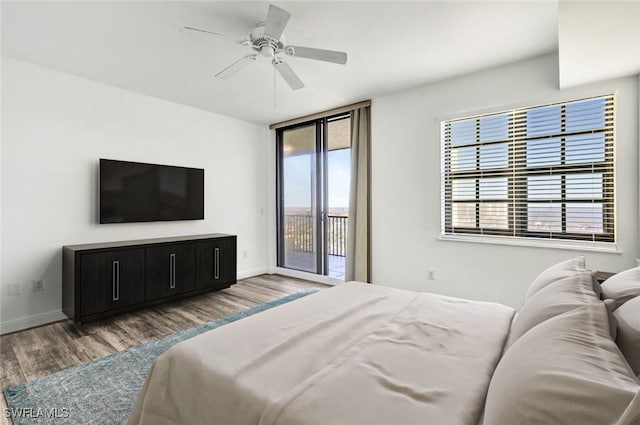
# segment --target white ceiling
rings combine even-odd
[[[274,72],[269,60],[261,60],[226,81],[213,76],[227,65],[250,52],[249,48],[212,36],[181,31],[182,26],[192,26],[246,38],[250,30],[266,17],[269,2],[154,2],[2,2],[2,54],[6,56],[59,70],[136,92],[257,123],[267,124],[324,110],[407,88],[553,52],[558,49],[558,2],[538,1],[403,2],[279,1],[272,2],[293,14],[284,33],[290,44],[346,51],[350,58],[345,66],[296,58],[286,59],[307,86],[292,92],[278,74],[276,81],[276,103],[274,107]]]

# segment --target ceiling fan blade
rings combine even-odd
[[[251,63],[256,61],[258,55],[248,55],[241,58],[225,68],[216,74],[215,77],[223,79],[229,78]]]
[[[340,64],[346,64],[347,60],[347,54],[343,52],[297,46],[287,46],[286,52],[291,56],[311,59]]]
[[[304,84],[290,66],[285,62],[281,59],[275,58],[272,63],[276,69],[292,89],[295,90],[303,88]]]
[[[277,40],[279,40],[290,17],[290,13],[285,10],[273,5],[269,5],[269,8],[264,30],[264,35],[268,36]]]

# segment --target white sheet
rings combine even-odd
[[[404,425],[421,424],[477,425],[491,375],[500,357],[509,329],[514,310],[502,305],[469,301],[354,282],[349,282],[224,326],[177,345],[156,360],[129,419],[129,424],[151,425],[180,424],[184,425],[207,424],[235,425],[390,424]]]

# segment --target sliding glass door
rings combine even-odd
[[[283,131],[280,135],[279,145],[280,214],[281,251],[278,266],[316,273],[322,260],[319,256],[318,244],[320,231],[319,227],[320,207],[321,203],[319,185],[320,181],[318,177],[319,163],[318,141],[319,135],[319,127],[314,123]]]
[[[278,221],[278,266],[298,270],[340,278],[344,278],[348,214],[350,166],[350,115],[340,115],[335,117],[325,118],[286,128],[277,130],[277,189]]]
[[[350,118],[329,120],[326,125],[325,182],[325,194],[326,218],[325,222],[326,264],[326,274],[332,277],[344,279],[344,275],[346,255],[349,201],[351,140],[350,135]]]

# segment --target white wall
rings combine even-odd
[[[560,52],[560,88],[567,88],[591,82],[637,74],[640,70],[640,2],[627,0],[587,1],[559,0],[558,5],[558,48]]]
[[[267,268],[265,218],[267,187],[264,179],[269,132],[265,127],[145,96],[3,57],[2,87],[2,229],[1,319],[3,333],[61,318],[61,246],[69,244],[220,232],[238,235],[238,275],[243,277],[264,272]],[[205,168],[205,220],[157,223],[99,225],[96,221],[97,197],[97,167],[99,158],[107,158]],[[22,284],[22,296],[8,296],[8,284]],[[32,292],[32,280],[45,279],[45,292]]]
[[[558,66],[556,54],[372,99],[372,273],[374,283],[403,288],[499,302],[519,308],[528,284],[537,273],[555,262],[578,255],[581,251],[444,241],[438,240],[440,229],[440,121],[473,113],[499,111],[506,107],[534,105],[617,91],[616,155],[617,159],[617,222],[618,246],[622,253],[586,252],[587,266],[593,269],[616,271],[633,266],[638,253],[639,224],[638,131],[638,79],[634,77],[615,80],[559,91],[558,86]],[[435,280],[427,280],[427,267],[435,270]]]

